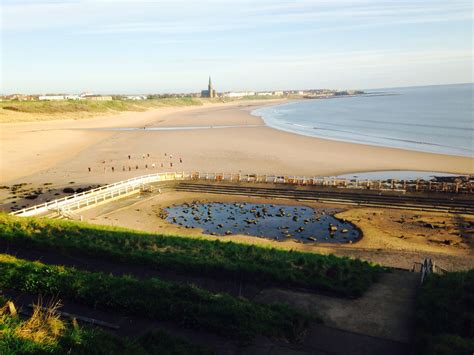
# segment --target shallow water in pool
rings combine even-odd
[[[277,240],[289,240],[293,239],[305,243],[349,243],[360,239],[360,231],[352,224],[333,217],[328,210],[311,208],[304,206],[275,205],[271,204],[233,203],[192,203],[169,207],[165,209],[167,221],[188,228],[201,228],[206,234],[219,235],[241,234]]]

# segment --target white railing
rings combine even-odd
[[[368,180],[350,179],[330,177],[317,177],[270,175],[244,174],[238,173],[211,173],[189,172],[165,172],[163,173],[151,174],[137,177],[104,186],[27,208],[12,212],[11,215],[26,216],[30,216],[46,214],[48,212],[57,212],[78,209],[93,205],[122,196],[132,194],[140,191],[145,185],[163,181],[187,180],[224,181],[234,182],[267,183],[298,185],[308,185],[338,188],[364,189],[387,190],[404,193],[408,190],[422,190],[418,181],[414,182],[387,180]],[[469,192],[472,192],[472,186],[469,184]],[[432,189],[431,182],[428,188]]]
[[[101,203],[107,200],[134,193],[139,192],[141,188],[147,184],[163,181],[183,180],[191,175],[184,173],[167,172],[165,173],[152,174],[133,178],[79,193],[55,200],[16,211],[9,214],[20,216],[33,216],[55,211],[59,213],[61,211],[79,209],[91,205]]]

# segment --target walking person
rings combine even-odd
[[[89,166],[88,168],[89,174],[91,172],[91,168]]]

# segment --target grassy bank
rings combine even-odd
[[[242,100],[237,98],[205,98],[184,97],[180,98],[158,98],[146,100],[120,100],[102,101],[80,100],[46,101],[10,101],[0,102],[0,123],[23,122],[27,122],[60,119],[76,119],[85,118],[97,115],[125,112],[139,112],[162,107],[171,107],[200,106],[206,103],[221,103]],[[275,97],[264,97],[257,96],[245,98],[245,100],[264,100],[275,99]]]
[[[415,354],[467,354],[471,355],[474,350],[474,269],[464,272],[455,272],[444,275],[431,274],[422,286],[417,301],[417,329]]]
[[[94,308],[147,317],[151,319],[175,322],[183,327],[208,331],[226,337],[244,341],[250,340],[258,334],[293,341],[297,340],[308,325],[308,318],[284,305],[276,304],[266,305],[251,302],[245,299],[238,299],[226,294],[215,294],[191,285],[166,282],[156,279],[138,280],[130,276],[116,277],[99,273],[79,271],[73,268],[45,265],[38,262],[30,262],[0,253],[0,288],[11,289],[24,292],[54,296],[84,304]]]
[[[129,263],[142,264],[158,269],[167,269],[189,274],[267,284],[283,287],[296,287],[316,291],[322,291],[345,297],[359,297],[384,272],[381,267],[359,260],[291,251],[285,251],[255,246],[185,237],[155,235],[118,228],[92,225],[78,222],[15,217],[0,213],[0,242],[12,244],[23,247],[41,248],[78,255],[83,254]]]
[[[32,315],[26,319],[22,319],[16,315],[11,314],[5,302],[0,302],[0,354],[7,354],[108,354],[128,354],[132,355],[151,354],[211,354],[210,350],[190,344],[183,340],[174,338],[161,331],[156,331],[134,339],[114,336],[97,328],[73,326],[67,322],[61,320],[54,306],[45,311],[39,307],[35,307]]]

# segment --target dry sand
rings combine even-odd
[[[452,271],[474,268],[473,238],[474,234],[474,216],[414,211],[403,211],[396,209],[356,208],[338,205],[301,202],[293,200],[259,198],[240,196],[229,196],[171,191],[158,195],[144,196],[121,200],[85,211],[80,212],[84,219],[93,223],[124,227],[156,233],[186,236],[254,244],[270,247],[344,256],[355,257],[389,266],[410,269],[414,262],[420,262],[423,258],[432,257],[438,265]],[[323,208],[327,211],[332,209],[341,211],[335,217],[346,219],[355,224],[362,232],[363,236],[358,242],[351,244],[310,243],[304,244],[293,241],[277,241],[245,235],[217,236],[205,235],[201,229],[189,229],[169,223],[160,217],[163,208],[192,201],[207,202],[245,202],[292,205],[304,205],[314,208]]]
[[[154,171],[164,171],[189,170],[205,172],[241,172],[275,174],[323,175],[380,170],[420,170],[459,173],[474,173],[473,160],[468,158],[426,153],[325,140],[283,132],[265,126],[261,118],[250,115],[250,111],[265,104],[276,104],[267,100],[262,102],[254,101],[245,101],[220,104],[210,104],[198,107],[162,108],[145,112],[138,112],[81,120],[70,120],[0,125],[0,154],[1,172],[0,183],[7,184],[22,182],[64,184],[69,181],[86,184],[103,184],[149,173],[153,162],[157,167]],[[208,129],[160,131],[147,130],[129,131],[93,130],[111,128],[146,127],[193,126],[214,126]],[[224,125],[242,125],[238,128],[218,128]],[[142,154],[150,154],[150,158],[142,159]],[[183,163],[179,163],[178,157],[183,158]],[[116,173],[110,173],[113,165]],[[88,167],[92,167],[92,173],[88,173]],[[247,125],[257,125],[260,127],[247,127]],[[126,158],[130,153],[133,159]]]

